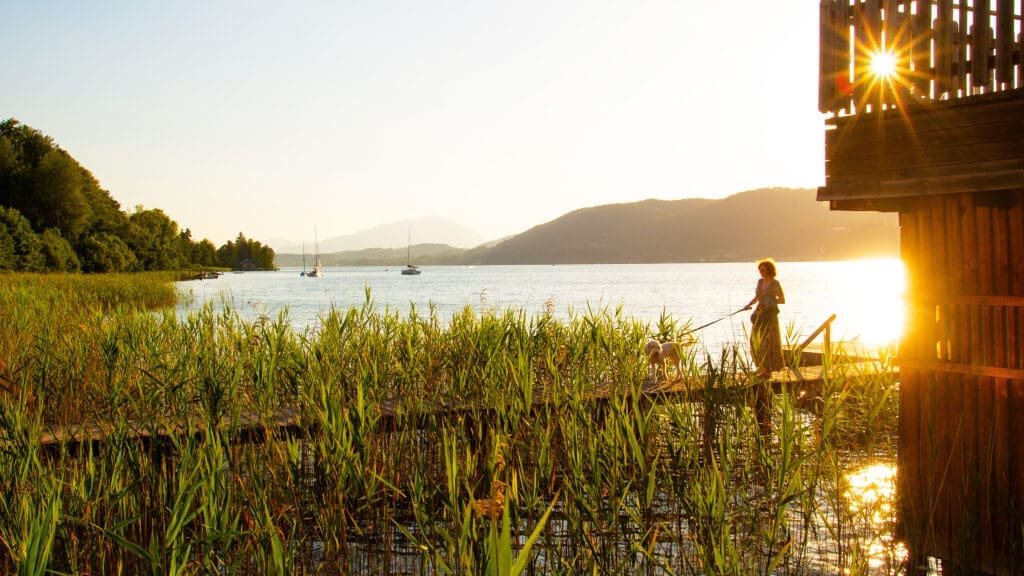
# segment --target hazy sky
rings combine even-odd
[[[0,1],[0,119],[14,118],[49,135],[92,173],[124,208],[160,208],[181,225],[219,245],[242,231],[253,239],[310,239],[315,225],[321,239],[355,232],[379,224],[431,215],[448,217],[491,239],[522,231],[581,207],[646,199],[715,198],[766,186],[814,187],[824,183],[823,118],[817,111],[818,2],[814,0],[699,2],[695,0],[335,1]]]

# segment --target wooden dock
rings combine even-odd
[[[747,401],[752,393],[769,389],[775,394],[789,394],[803,400],[814,398],[820,393],[829,377],[824,366],[819,364],[787,368],[772,373],[770,379],[762,380],[751,374],[718,375],[718,383],[709,384],[707,375],[676,379],[656,379],[648,377],[636,387],[624,390],[602,382],[585,395],[584,401],[598,405],[636,394],[653,403],[705,402],[712,393],[715,401],[735,403]],[[166,422],[158,428],[130,422],[118,431],[113,424],[99,422],[45,427],[39,442],[48,451],[55,452],[63,449],[74,454],[87,445],[98,447],[116,432],[117,436],[133,438],[143,443],[170,446],[184,436],[200,437],[208,432],[207,423],[197,416],[188,421]],[[269,415],[246,411],[234,417],[224,417],[216,428],[226,433],[232,444],[259,443],[275,438],[307,437],[315,426],[298,406],[281,406]],[[477,404],[440,401],[427,402],[415,413],[403,412],[397,401],[385,401],[373,406],[375,423],[383,430],[393,430],[423,422],[469,415],[479,415],[494,411],[496,407]],[[895,372],[885,362],[857,357],[836,364],[831,372],[849,381]],[[547,404],[551,404],[557,392],[538,385],[533,394],[532,409],[537,411]],[[807,359],[814,359],[812,351],[803,353]]]

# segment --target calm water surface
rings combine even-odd
[[[210,301],[221,307],[227,302],[244,317],[273,316],[285,309],[295,330],[316,329],[320,317],[333,306],[341,309],[365,304],[368,289],[377,311],[392,310],[407,315],[411,306],[424,315],[432,304],[444,320],[468,306],[478,311],[514,308],[531,316],[549,310],[564,319],[593,310],[613,311],[621,305],[624,314],[655,325],[663,314],[695,327],[735,313],[751,299],[758,276],[754,263],[700,263],[692,264],[512,266],[425,266],[420,276],[401,276],[399,267],[328,267],[323,278],[300,277],[301,269],[291,268],[273,272],[229,273],[216,280],[181,282],[178,287],[185,296],[177,311],[184,315]],[[873,347],[896,341],[903,324],[904,267],[898,259],[826,262],[778,262],[778,277],[788,298],[779,317],[791,340],[801,340],[833,313],[838,315],[833,327],[833,339],[856,340]],[[744,341],[750,313],[740,312],[698,332],[702,346],[717,351],[724,344]]]

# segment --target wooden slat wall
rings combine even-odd
[[[1021,70],[1021,26],[1024,0],[995,0],[995,11],[990,0],[820,0],[820,54],[819,111],[828,114],[845,115],[897,105],[910,98],[943,100],[1024,87]],[[869,73],[870,54],[881,48],[883,37],[887,49],[894,49],[899,56],[903,73],[896,81],[881,83]]]
[[[996,575],[1024,573],[1024,417],[1024,286],[1024,188],[995,195],[959,194],[926,196],[909,201],[900,212],[901,254],[908,271],[907,325],[900,349],[901,395],[899,486],[903,535],[915,551]]]

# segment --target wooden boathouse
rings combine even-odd
[[[941,560],[945,573],[1024,574],[1024,90],[1022,62],[1022,0],[821,0],[819,109],[826,115],[825,149],[826,179],[817,196],[834,210],[883,211],[899,214],[901,256],[907,271],[906,322],[898,359],[901,378],[899,470],[898,477],[900,536],[910,548],[913,569],[927,556]]]

